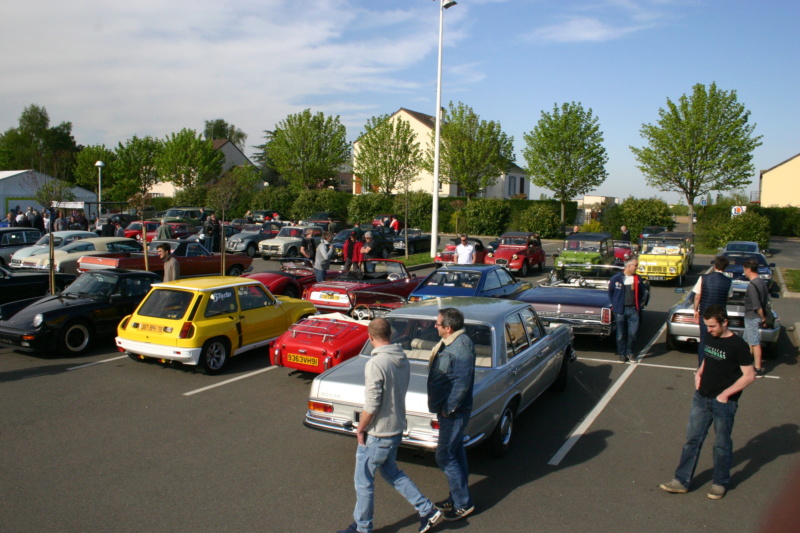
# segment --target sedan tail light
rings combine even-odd
[[[611,322],[611,309],[609,308],[602,308],[601,313],[601,323],[604,324],[610,324]]]
[[[333,405],[328,403],[314,401],[308,400],[308,409],[311,411],[317,411],[327,413],[333,413]]]
[[[430,424],[432,429],[437,430],[441,429],[440,428],[440,425],[438,419],[436,418],[432,419],[431,418]]]

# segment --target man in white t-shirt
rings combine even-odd
[[[457,264],[473,264],[475,259],[475,248],[468,240],[467,234],[460,234],[460,244],[456,245]]]

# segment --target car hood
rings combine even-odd
[[[290,244],[301,243],[303,239],[291,237],[276,237],[271,240],[270,244]]]
[[[565,263],[577,263],[598,262],[602,259],[598,252],[563,251],[556,260]]]
[[[0,326],[16,328],[31,328],[34,317],[38,314],[45,314],[46,320],[48,314],[72,313],[77,308],[91,305],[95,305],[102,302],[108,302],[108,298],[101,297],[79,296],[47,296],[36,300],[32,300],[31,304],[24,307],[8,318],[3,317],[0,321]]]
[[[33,245],[16,251],[12,256],[13,259],[21,259],[29,257],[33,255],[45,252],[49,252],[49,246],[41,245]]]
[[[609,296],[607,291],[603,289],[577,288],[551,287],[540,286],[518,294],[515,298],[518,300],[531,303],[536,304],[556,304],[579,305],[601,308],[610,306]]]
[[[419,296],[426,298],[443,297],[468,296],[476,296],[477,288],[454,287],[425,286],[427,287],[419,287],[411,293],[410,297]]]

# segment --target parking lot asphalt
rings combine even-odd
[[[280,532],[337,531],[352,522],[355,439],[305,428],[302,423],[311,376],[269,366],[264,350],[238,356],[221,376],[206,376],[189,367],[130,361],[107,340],[86,356],[71,359],[20,354],[0,348],[0,399],[5,411],[0,424],[0,521],[2,531],[273,531]],[[491,459],[479,449],[469,451],[470,486],[478,511],[464,521],[438,525],[435,530],[657,532],[718,530],[755,531],[800,454],[800,419],[797,404],[800,388],[796,331],[783,331],[775,359],[767,361],[768,378],[758,380],[743,393],[735,423],[732,489],[724,499],[714,502],[704,495],[711,482],[711,439],[705,444],[692,491],[684,495],[665,494],[657,485],[672,478],[683,441],[693,387],[694,350],[667,350],[662,329],[668,308],[680,298],[672,285],[655,285],[639,336],[640,364],[617,364],[612,342],[578,337],[575,343],[579,358],[572,366],[566,393],[545,393],[518,420],[513,448],[507,458]],[[376,532],[417,531],[413,509],[383,481],[376,482]],[[431,499],[446,497],[446,483],[431,454],[400,450],[399,464]],[[773,301],[784,325],[800,321],[800,299],[778,298]],[[703,269],[701,256],[684,286],[689,289]],[[792,257],[800,247],[790,242],[774,258]],[[255,260],[259,268],[274,268],[278,263]]]

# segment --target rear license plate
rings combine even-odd
[[[140,324],[139,328],[141,332],[142,331],[161,333],[163,332],[163,326],[150,324]]]
[[[339,295],[334,293],[325,293],[321,295],[321,299],[328,300],[339,300]]]
[[[289,353],[291,354],[287,354],[287,358],[288,362],[310,366],[318,366],[319,362],[318,358],[314,357],[293,354]]]

